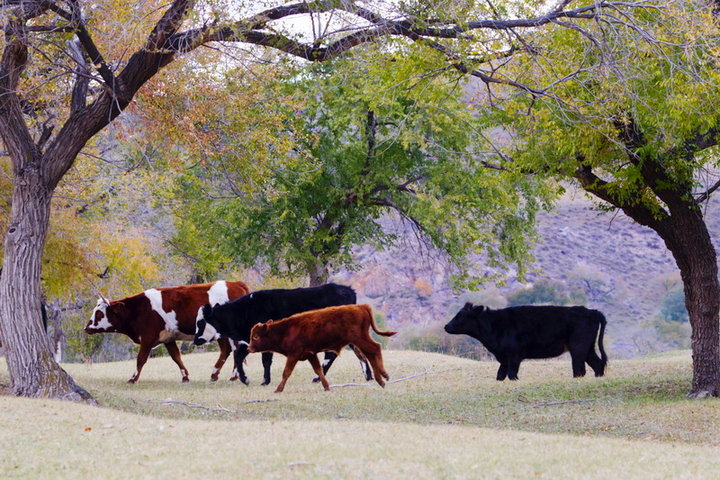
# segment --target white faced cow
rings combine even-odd
[[[161,344],[165,345],[171,357],[180,369],[183,383],[189,381],[188,372],[183,363],[176,341],[181,340],[190,341],[194,338],[196,323],[204,305],[219,305],[246,295],[250,291],[243,282],[218,281],[213,283],[153,289],[115,301],[109,301],[101,296],[85,329],[87,334],[112,332],[123,333],[140,345],[136,370],[128,382],[135,383],[138,379],[151,349]],[[211,381],[217,381],[220,370],[231,352],[231,347],[228,339],[222,337],[218,342],[220,349],[220,356],[215,365],[211,375]],[[237,379],[237,370],[235,370],[231,380]]]

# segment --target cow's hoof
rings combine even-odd
[[[244,385],[249,386],[249,380],[247,379],[240,379],[241,383],[246,384]]]
[[[233,376],[229,378],[228,381],[236,381],[240,378],[237,376]]]
[[[137,379],[132,378],[127,381],[128,384],[135,384],[137,380]]]
[[[261,383],[261,386],[268,386],[270,383],[270,381],[265,381]]]
[[[318,383],[320,382],[320,378],[319,377],[315,377],[314,379],[313,377],[312,383]]]
[[[210,379],[211,382],[217,382],[218,380],[218,376],[216,375],[212,375]]]
[[[187,377],[183,377],[181,382],[184,383],[189,383],[189,378]]]
[[[282,393],[283,390],[281,389],[277,389],[273,392],[276,393]]]

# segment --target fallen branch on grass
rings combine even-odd
[[[397,383],[399,382],[426,375],[430,373],[430,371],[426,371],[398,379],[392,380],[385,383],[387,384]],[[352,386],[362,386],[366,387],[372,385],[372,383],[356,383],[352,382],[350,383],[330,385],[331,388],[345,387]]]
[[[220,411],[230,413],[237,413],[236,411],[228,409],[221,407],[210,407],[203,405],[168,398],[164,400],[144,400],[152,403],[168,404],[173,405],[180,405],[185,406],[191,408],[202,409],[210,411]],[[279,401],[279,399],[259,399],[255,400],[252,400],[241,402],[237,405],[244,405],[254,403],[263,403],[270,402]]]
[[[601,400],[601,398],[592,398],[588,399],[580,399],[561,401],[554,401],[537,403],[532,405],[532,407],[550,406],[557,405],[573,403],[580,403],[591,402]]]
[[[221,408],[210,407],[185,401],[173,400],[169,398],[164,400],[144,400],[152,403],[166,404],[175,405],[180,405],[185,406],[191,408],[202,409],[210,411],[221,411],[229,413],[236,413],[233,411],[225,408],[219,407]]]

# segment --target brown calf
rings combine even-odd
[[[383,378],[390,379],[384,368],[380,344],[372,339],[369,334],[370,327],[377,334],[388,337],[397,333],[392,331],[379,331],[373,317],[370,305],[341,305],[297,314],[282,320],[256,324],[251,330],[249,352],[261,352],[270,351],[282,354],[287,357],[282,380],[274,392],[281,393],[298,360],[308,360],[322,383],[325,390],[329,390],[329,385],[323,373],[317,354],[321,352],[330,351],[339,354],[344,347],[351,344],[365,355],[370,363],[376,380],[381,387],[385,385]]]

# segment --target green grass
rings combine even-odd
[[[193,381],[181,385],[179,371],[168,357],[150,359],[137,385],[124,383],[134,369],[133,362],[64,365],[74,378],[98,399],[101,408],[51,401],[0,397],[0,478],[96,478],[100,471],[105,478],[174,478],[248,476],[267,478],[612,478],[621,474],[627,478],[716,478],[720,469],[720,400],[686,400],[691,372],[690,356],[687,351],[611,363],[606,378],[572,379],[569,359],[523,362],[519,382],[495,382],[497,364],[421,352],[385,351],[385,366],[394,379],[424,374],[380,388],[377,384],[333,388],[329,393],[310,381],[313,372],[307,362],[299,363],[283,394],[273,394],[285,357],[275,356],[272,387],[259,386],[262,375],[259,356],[250,356],[246,368],[252,385],[207,381],[216,354],[195,354],[184,357]],[[345,351],[329,374],[330,384],[363,383],[355,356]],[[0,383],[8,383],[6,367],[0,363]]]

